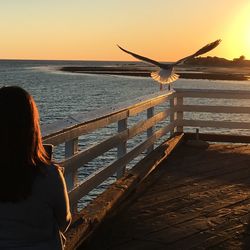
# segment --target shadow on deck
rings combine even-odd
[[[133,250],[150,249],[250,249],[250,150],[250,146],[241,144],[210,144],[208,148],[199,148],[181,144],[161,165],[144,184],[145,188],[132,204],[127,203],[118,214],[107,219],[98,230],[84,246],[83,245],[78,249],[109,249],[122,250],[129,249]]]

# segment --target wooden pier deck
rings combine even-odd
[[[105,249],[119,250],[162,249],[250,249],[250,146],[241,144],[210,144],[208,148],[199,148],[181,144],[161,165],[159,169],[153,173],[145,185],[147,187],[139,197],[132,203],[125,206],[120,213],[105,222],[87,244],[81,246],[80,249],[92,250]]]

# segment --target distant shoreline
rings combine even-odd
[[[180,78],[189,79],[198,79],[221,80],[232,80],[245,81],[250,79],[250,75],[245,72],[240,72],[236,70],[233,72],[229,72],[228,70],[222,71],[224,70],[214,70],[218,68],[209,67],[200,69],[201,68],[190,67],[186,67],[188,68],[176,70],[176,73],[180,75]],[[91,67],[73,66],[64,67],[60,68],[61,71],[74,73],[95,74],[119,75],[124,76],[146,77],[150,77],[150,73],[152,70],[134,67],[105,67],[106,66],[100,67]]]

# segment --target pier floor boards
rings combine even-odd
[[[168,159],[162,163],[161,168],[154,173],[152,183],[135,202],[123,209],[121,214],[112,219],[111,223],[103,226],[97,235],[85,249],[113,249],[117,250],[166,249],[250,249],[250,146],[237,144],[210,144],[207,149],[197,148],[184,145],[180,145]]]

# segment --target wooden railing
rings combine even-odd
[[[174,91],[162,91],[125,103],[120,104],[115,107],[110,107],[86,114],[79,114],[73,115],[64,120],[59,121],[42,127],[43,137],[44,143],[49,143],[57,146],[64,143],[64,151],[65,159],[59,163],[65,168],[65,174],[69,190],[70,199],[72,206],[75,206],[79,200],[110,177],[116,175],[117,179],[123,176],[126,170],[126,165],[143,152],[151,152],[156,141],[167,135],[169,138],[175,132],[185,132],[186,127],[193,127],[200,128],[207,127],[237,129],[250,129],[250,122],[224,121],[204,120],[190,119],[185,118],[185,113],[223,113],[250,114],[250,107],[239,106],[215,105],[186,104],[186,98],[194,98],[200,100],[204,98],[215,99],[250,99],[250,91],[197,90],[178,89]],[[95,171],[81,181],[75,182],[78,169],[113,148],[117,148],[117,156],[112,163],[106,166],[98,166]],[[94,145],[82,150],[78,148],[79,137],[90,133],[101,128],[106,127],[111,124],[117,124],[117,132],[110,137]],[[146,138],[135,144],[133,148],[128,151],[127,145],[127,141],[144,132],[147,134]],[[128,119],[146,111],[146,119],[138,117],[136,123],[129,127],[128,124]],[[157,112],[157,107],[161,107],[161,110]]]
[[[202,128],[214,128],[218,134],[219,133],[218,129],[229,129],[232,134],[232,129],[249,130],[250,132],[250,116],[246,120],[237,121],[237,117],[235,118],[236,115],[250,114],[250,91],[228,90],[200,90],[180,89],[176,91],[177,105],[175,106],[175,110],[178,115],[176,122],[177,127],[179,131],[183,131],[183,128],[191,127]],[[192,119],[183,118],[183,114],[188,112],[192,114],[199,113],[205,113],[216,114],[221,115],[215,119],[203,119],[201,120],[192,118]],[[188,104],[184,104],[184,100],[188,98],[192,98],[200,101],[192,105]],[[236,106],[232,105],[228,105],[228,101],[232,102],[233,100],[240,101],[246,100],[245,101]],[[222,106],[215,103],[216,100],[221,100],[223,99],[225,100]],[[205,99],[210,99],[209,104],[201,104],[201,100]],[[221,114],[226,114],[231,116],[227,119]],[[247,101],[249,106],[245,106]]]
[[[113,107],[103,109],[87,114],[79,114],[73,115],[64,120],[48,125],[42,127],[43,138],[43,142],[47,144],[53,144],[55,147],[61,144],[65,144],[65,159],[59,163],[65,168],[65,174],[69,191],[71,205],[75,205],[80,199],[107,179],[115,174],[119,179],[124,174],[127,164],[143,152],[150,152],[153,148],[155,142],[164,135],[168,133],[173,133],[175,125],[172,112],[173,108],[175,92],[170,92],[159,92],[145,97],[141,97],[131,102],[123,103]],[[77,169],[83,166],[94,159],[113,148],[117,148],[117,157],[109,166],[96,166],[96,171],[83,180],[78,183],[75,182]],[[78,150],[78,137],[88,134],[100,128],[102,128],[115,123],[117,124],[117,133],[93,146],[81,151]],[[133,147],[128,153],[127,151],[126,142],[142,132],[147,132],[147,138]],[[140,119],[132,126],[128,128],[128,118],[138,115],[144,111],[148,114],[146,120]],[[171,121],[154,132],[153,128],[156,124],[167,119],[168,115]],[[155,107],[163,104],[167,104],[163,110],[157,113],[155,112]]]

